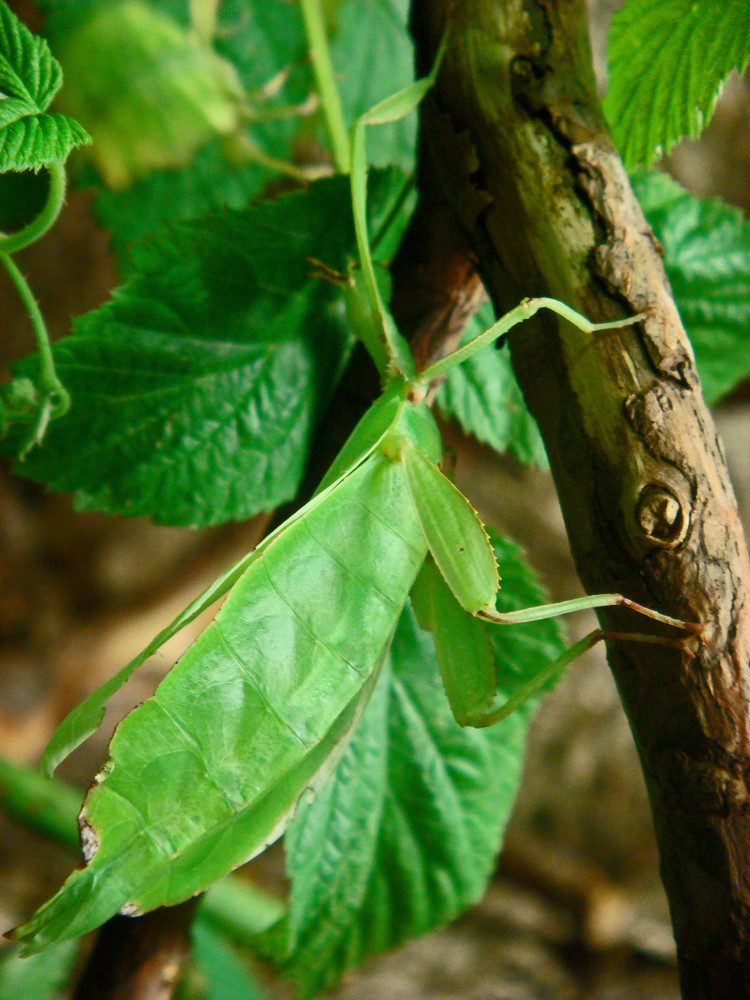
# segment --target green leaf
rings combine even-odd
[[[20,117],[7,124],[3,124],[3,117],[0,113],[0,172],[30,170],[65,161],[73,148],[90,142],[88,135],[74,120],[59,114],[42,114],[25,113]]]
[[[664,262],[681,315],[693,346],[705,397],[709,405],[714,403],[750,375],[750,225],[739,210],[716,200],[699,200],[665,175],[641,173],[634,178],[634,189],[648,219],[664,248]]]
[[[331,52],[341,94],[344,113],[350,124],[380,101],[412,82],[414,78],[414,53],[407,26],[409,0],[369,0],[365,5],[359,0],[347,0],[338,13],[337,28],[332,39]],[[367,142],[369,164],[376,166],[397,165],[407,171],[413,166],[416,131],[416,114],[370,131]]]
[[[742,0],[629,0],[613,18],[609,39],[610,83],[604,106],[616,140],[627,166],[650,165],[683,137],[697,137],[710,118],[727,76],[735,69],[742,72],[750,57],[750,6]]]
[[[228,136],[220,136],[204,143],[181,170],[154,170],[124,190],[100,190],[95,206],[102,223],[113,231],[114,244],[125,264],[128,245],[148,234],[164,221],[195,218],[223,207],[241,207],[262,193],[277,173],[252,159],[248,139],[259,149],[281,160],[290,158],[293,141],[304,119],[284,117],[264,122],[263,117],[299,104],[310,94],[311,84],[304,32],[298,6],[282,0],[249,5],[243,0],[223,0],[218,10],[219,22],[210,57],[232,67],[245,92],[245,102],[260,119]],[[85,31],[87,22],[114,7],[113,0],[47,0],[48,29],[61,51],[63,66],[67,73],[66,44],[71,35]],[[100,64],[83,67],[88,88],[113,90],[107,78],[131,72],[119,46],[108,45],[102,52]],[[147,7],[161,19],[172,18],[179,33],[188,28],[188,5],[186,0],[153,0]],[[278,94],[269,97],[262,89],[282,73],[289,74]],[[161,103],[157,92],[151,102]],[[117,90],[110,97],[117,101]]]
[[[72,149],[90,141],[86,132],[76,121],[59,114],[46,114],[46,109],[62,84],[61,66],[53,57],[45,40],[34,35],[16,18],[4,0],[0,0],[0,172],[39,169],[44,166],[64,162]]]
[[[46,42],[34,34],[14,16],[6,1],[0,2],[0,90],[6,98],[19,98],[40,111],[44,111],[62,85],[62,68],[52,55]]]
[[[68,36],[60,51],[67,81],[62,97],[62,108],[86,125],[94,140],[89,154],[108,187],[121,190],[156,168],[178,168],[187,164],[195,150],[215,136],[234,132],[239,126],[242,87],[231,64],[219,57],[209,46],[200,44],[160,9],[139,0],[125,0],[96,7],[90,18]]]
[[[122,271],[127,274],[133,265],[128,256],[131,245],[156,232],[165,222],[195,219],[225,208],[240,209],[264,192],[271,176],[268,170],[254,163],[234,164],[227,159],[220,139],[214,139],[198,150],[188,165],[180,170],[156,170],[146,178],[121,191],[112,191],[105,188],[98,190],[95,201],[96,214],[102,226],[112,232],[113,245]]]
[[[191,928],[192,947],[191,958],[203,976],[206,984],[202,992],[203,1000],[267,1000],[267,996],[260,989],[251,977],[247,965],[238,955],[228,942],[226,937],[207,925],[205,921],[194,921]]]
[[[484,893],[516,794],[531,704],[494,728],[486,730],[461,729],[453,719],[441,685],[431,636],[419,628],[408,609],[401,618],[391,650],[391,669],[383,675],[351,743],[334,774],[311,802],[301,807],[285,841],[292,886],[289,916],[265,943],[297,981],[305,998],[334,983],[345,969],[455,918]],[[494,631],[502,690],[516,687],[564,649],[558,624],[549,621]],[[497,551],[506,588],[498,603],[502,611],[538,603],[544,596],[515,544],[497,539]]]
[[[364,708],[404,603],[427,551],[398,465],[377,450],[326,494],[322,494],[258,551],[213,621],[149,698],[121,722],[111,743],[109,759],[88,794],[80,819],[86,862],[15,936],[34,951],[90,930],[121,909],[131,914],[179,902],[209,886],[258,853],[282,833],[301,794],[322,776]],[[440,458],[439,432],[428,409],[404,404],[412,412],[406,431],[423,447],[430,438],[429,458]]]
[[[53,947],[44,953],[23,958],[19,956],[17,948],[9,948],[0,957],[0,1000],[54,1000],[70,976],[79,946],[78,941],[68,941]]]
[[[45,14],[45,32],[53,41],[56,48],[83,24],[96,14],[97,10],[105,6],[113,6],[124,2],[124,0],[38,0],[38,5]],[[189,23],[189,8],[186,0],[154,0],[153,6],[157,7],[174,19],[176,23],[187,27]]]
[[[472,435],[499,453],[510,451],[524,464],[535,464],[544,468],[548,467],[546,453],[536,424],[526,407],[512,370],[508,349],[490,346],[482,350],[462,364],[450,370],[436,397],[438,407],[445,417],[456,419],[465,433]],[[492,325],[495,317],[490,303],[482,307],[470,323],[462,342],[467,343]]]
[[[69,414],[52,424],[43,444],[16,467],[20,473],[60,491],[74,492],[78,508],[153,517],[158,522],[179,525],[204,525],[242,519],[279,505],[296,495],[315,430],[350,347],[337,290],[311,274],[310,255],[342,271],[355,246],[346,178],[316,182],[306,194],[296,194],[205,220],[182,224],[141,246],[135,258],[134,275],[106,306],[77,321],[73,335],[55,345],[55,365],[73,400]],[[373,212],[385,212],[395,176],[389,173],[373,186]],[[3,451],[13,454],[18,442],[13,437],[2,443]],[[32,358],[17,370],[32,373],[36,362]]]

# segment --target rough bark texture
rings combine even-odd
[[[750,610],[746,596],[750,567],[721,448],[699,388],[692,354],[669,290],[657,244],[632,194],[626,173],[606,131],[594,90],[584,0],[413,0],[412,20],[421,71],[428,69],[451,11],[451,39],[437,87],[423,108],[420,170],[422,199],[416,222],[424,243],[413,236],[399,265],[396,306],[408,323],[407,281],[450,295],[462,244],[436,246],[434,233],[450,231],[449,213],[472,244],[484,282],[500,312],[529,295],[556,296],[599,322],[644,312],[643,322],[614,332],[586,335],[547,313],[511,334],[511,350],[519,381],[545,440],[580,576],[588,591],[616,591],[686,620],[707,622],[706,641],[693,660],[663,647],[612,643],[609,658],[637,743],[649,791],[678,948],[684,998],[750,998],[750,870],[748,672],[750,653]],[[613,613],[603,616],[605,626],[645,631],[642,622]],[[434,294],[435,312],[446,311]]]

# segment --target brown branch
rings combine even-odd
[[[170,1000],[190,951],[189,928],[200,896],[179,905],[156,910],[136,919],[120,916],[113,917],[102,927],[72,1000]]]
[[[430,65],[452,9],[451,41],[435,94],[425,103],[422,116],[421,177],[427,183],[421,219],[440,203],[434,191],[439,182],[444,216],[449,205],[473,246],[484,281],[499,312],[529,295],[551,294],[601,322],[646,311],[644,323],[591,337],[546,314],[511,335],[513,361],[528,404],[541,424],[580,577],[589,591],[617,591],[676,616],[707,623],[707,641],[694,662],[661,647],[611,644],[610,661],[635,737],[648,786],[677,944],[685,1000],[750,997],[750,824],[748,820],[750,615],[746,595],[750,571],[735,501],[713,425],[701,395],[692,354],[671,296],[655,241],[632,194],[625,172],[609,138],[595,97],[584,0],[413,0],[412,19],[422,72]],[[622,631],[624,620],[608,612],[604,624]],[[420,259],[414,260],[411,278],[419,278]],[[408,281],[408,265],[403,265],[399,280]]]

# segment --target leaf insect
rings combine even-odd
[[[313,498],[197,599],[128,666],[65,718],[49,745],[45,762],[50,770],[97,726],[106,700],[151,653],[228,590],[228,597],[213,621],[147,700],[123,719],[110,744],[109,759],[86,797],[80,818],[86,863],[14,936],[29,952],[86,932],[120,911],[131,915],[188,899],[261,851],[284,831],[303,792],[327,775],[365,707],[410,591],[422,625],[432,629],[449,702],[459,723],[478,726],[497,722],[600,636],[599,632],[573,647],[503,705],[496,705],[496,683],[487,630],[502,624],[531,621],[586,608],[623,605],[694,636],[701,628],[641,607],[619,595],[600,595],[499,615],[494,605],[500,578],[488,534],[469,502],[438,468],[444,454],[437,424],[424,400],[430,381],[544,307],[586,330],[610,329],[635,320],[595,325],[556,299],[527,299],[470,343],[418,374],[378,290],[367,235],[365,126],[399,118],[416,107],[435,77],[431,75],[379,104],[356,123],[353,132],[351,172],[352,199],[360,256],[365,323],[356,329],[379,367],[385,390],[355,429]],[[685,647],[688,639],[638,638]]]

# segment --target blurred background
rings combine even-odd
[[[500,1000],[678,998],[673,945],[645,791],[631,737],[602,653],[596,650],[574,666],[541,709],[531,730],[525,776],[496,876],[484,902],[462,920],[350,975],[338,993],[342,1000],[477,997]],[[34,765],[61,716],[138,652],[193,596],[258,540],[258,523],[196,532],[154,526],[149,522],[73,512],[70,501],[13,476],[0,464],[0,754]],[[550,477],[462,438],[455,427],[447,427],[448,437],[457,454],[457,480],[487,519],[523,544],[555,600],[580,594]],[[19,256],[55,337],[69,333],[71,318],[104,302],[118,279],[106,232],[96,226],[87,192],[74,191],[58,224],[40,244]],[[750,212],[750,81],[733,78],[702,140],[680,145],[669,159],[668,169],[695,194],[720,197]],[[68,873],[75,859],[37,834],[0,816],[0,928],[10,928],[48,896]],[[114,700],[104,729],[63,765],[61,775],[83,786],[92,778],[104,756],[107,738],[118,717],[149,694],[155,683],[203,625],[199,620],[167,647],[158,662],[150,661]],[[750,467],[747,462],[750,386],[744,385],[716,413],[746,526],[750,517]],[[6,280],[0,280],[4,365],[28,350],[27,322]],[[591,0],[592,36],[603,87],[606,28],[617,2]],[[279,884],[282,861],[277,849],[255,869],[270,884]],[[32,3],[21,0],[10,5],[32,27],[41,23]],[[582,617],[571,625],[571,639],[594,626]]]

